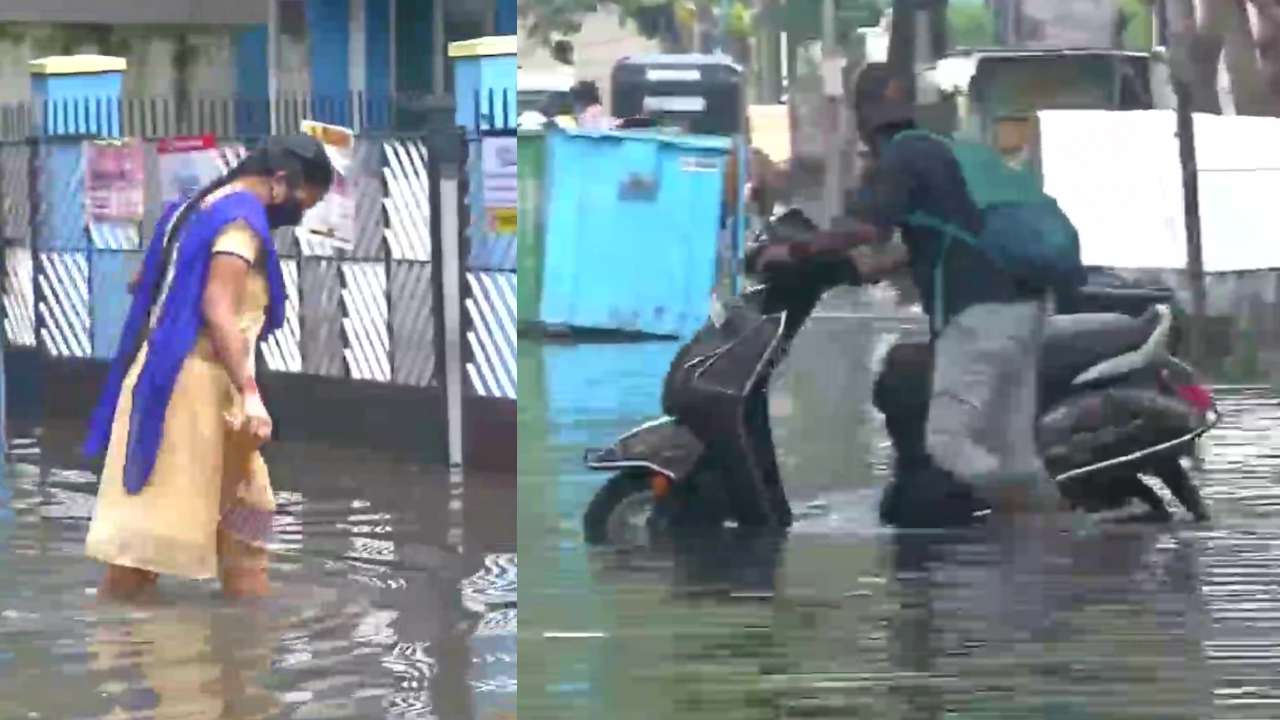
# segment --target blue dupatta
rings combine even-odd
[[[128,494],[138,494],[146,485],[153,469],[162,437],[165,416],[179,371],[195,345],[204,323],[202,304],[215,239],[228,224],[241,220],[260,237],[269,297],[263,336],[283,326],[285,315],[285,289],[279,257],[273,242],[263,202],[249,192],[239,191],[225,195],[204,207],[194,207],[180,227],[172,227],[182,207],[200,197],[169,205],[158,222],[147,249],[115,358],[111,364],[106,384],[92,415],[84,452],[91,457],[104,453],[111,439],[112,424],[124,380],[145,341],[149,349],[134,388],[122,480]],[[166,256],[171,256],[174,270],[168,290],[161,288],[167,273]],[[160,309],[156,324],[150,330],[152,310],[159,301]],[[165,249],[176,241],[173,252]]]

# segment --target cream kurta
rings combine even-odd
[[[244,545],[230,541],[230,535],[256,546],[264,545],[263,537],[249,537],[220,526],[228,511],[266,514],[266,523],[275,506],[268,473],[259,451],[242,434],[229,429],[227,416],[241,411],[239,396],[218,359],[209,336],[204,331],[179,372],[167,410],[157,459],[147,485],[136,496],[125,493],[122,478],[134,386],[147,353],[145,343],[126,376],[117,405],[96,504],[86,543],[86,554],[104,562],[190,578],[209,578],[217,574],[220,553],[245,552]],[[260,240],[244,223],[232,223],[214,241],[213,252],[235,254],[253,263],[240,305],[239,326],[249,344],[251,363],[258,336],[264,326],[269,294],[265,276],[259,265]],[[265,563],[265,556],[251,560]]]

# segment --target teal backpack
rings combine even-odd
[[[977,236],[955,225],[918,211],[906,217],[906,224],[938,230],[947,239],[934,270],[935,323],[940,327],[944,323],[943,304],[943,261],[951,240],[959,239],[979,249],[1021,282],[1032,287],[1064,292],[1085,284],[1086,275],[1080,256],[1078,235],[1074,226],[1052,197],[1043,192],[1040,182],[1032,173],[1010,167],[993,148],[979,142],[951,140],[925,130],[907,130],[897,134],[892,142],[907,137],[927,136],[948,145],[959,164],[971,198],[981,213],[982,227]]]

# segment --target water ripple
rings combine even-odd
[[[465,504],[466,486],[450,491],[447,477],[416,470],[370,478],[368,468],[327,462],[273,461],[273,477],[278,485],[272,576],[274,596],[257,603],[228,604],[217,595],[216,583],[163,581],[157,603],[132,607],[97,601],[98,565],[83,559],[83,539],[93,507],[97,479],[88,472],[41,468],[38,444],[22,442],[0,484],[0,717],[46,718],[369,718],[373,717],[494,719],[515,708],[516,557],[508,540],[494,546],[472,533],[467,535],[478,550],[464,553],[446,543],[444,530],[417,515],[453,492]],[[510,653],[494,652],[492,637],[511,638]]]
[[[785,539],[735,531],[646,549],[588,551],[581,542],[580,514],[604,476],[581,469],[581,447],[601,444],[656,413],[661,374],[676,347],[522,347],[522,383],[531,375],[542,387],[522,393],[520,438],[522,551],[537,580],[524,586],[521,710],[526,720],[606,717],[700,719],[1024,717],[1031,718],[1280,718],[1280,398],[1270,388],[1218,387],[1223,423],[1202,441],[1200,459],[1191,467],[1214,514],[1213,524],[1127,527],[1080,524],[996,528],[974,533],[892,533],[877,527],[875,509],[891,457],[879,418],[868,402],[875,357],[897,326],[877,318],[845,317],[838,322],[816,318],[801,336],[771,399],[782,466],[799,520]]]

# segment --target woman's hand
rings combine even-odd
[[[255,381],[250,374],[240,392],[241,401],[236,409],[225,417],[228,429],[240,437],[236,442],[244,442],[246,438],[259,448],[271,439],[273,428],[273,421],[258,391]]]
[[[243,411],[243,422],[242,429],[249,434],[260,444],[264,444],[271,439],[273,428],[273,421],[257,389],[256,384],[252,383],[242,391]]]

